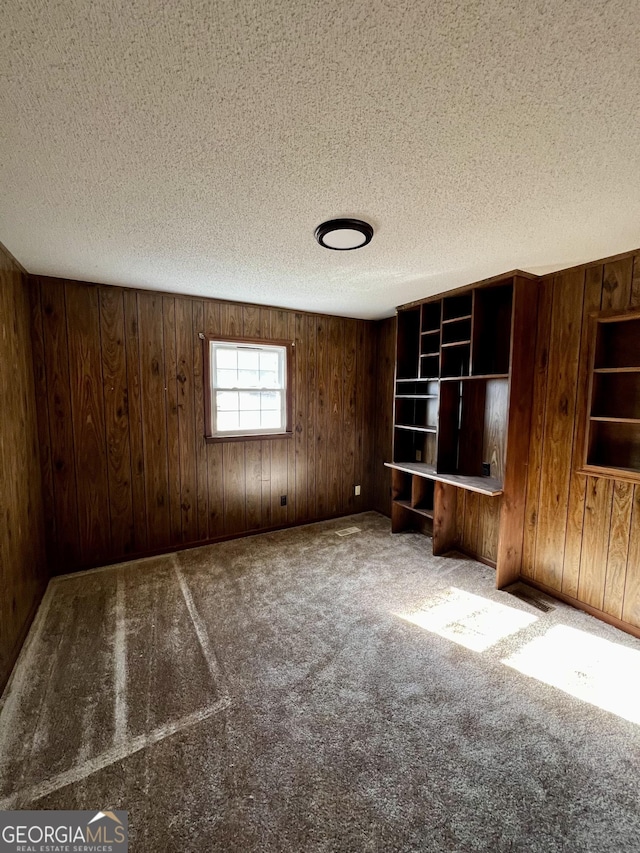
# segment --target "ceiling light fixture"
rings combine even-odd
[[[315,237],[319,244],[325,248],[340,251],[352,250],[365,246],[371,241],[373,234],[373,229],[371,225],[361,220],[344,218],[326,221],[318,226],[315,231]]]

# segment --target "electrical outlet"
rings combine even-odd
[[[356,496],[360,496],[361,492],[361,486],[359,485],[355,485],[354,490],[355,497]]]
[[[281,495],[280,504],[282,506],[286,506],[287,504],[287,496],[285,495]]]
[[[482,472],[483,476],[487,476],[487,477],[491,476],[491,470],[490,463],[486,462],[482,462]]]
[[[416,460],[417,462],[421,462],[422,460],[422,452],[418,450],[416,450]]]

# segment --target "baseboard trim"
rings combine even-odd
[[[558,599],[601,620],[635,637],[640,638],[640,628],[633,625],[573,597],[552,588],[545,584],[525,576],[521,575],[519,579],[520,581],[538,589],[551,597]]]
[[[306,526],[325,521],[357,515],[368,512],[377,512],[377,510],[369,508],[355,510],[347,513],[333,514],[312,519],[252,530],[186,543],[175,543],[161,549],[143,551],[110,558],[108,563],[103,562],[87,565],[82,565],[68,571],[60,571],[59,567],[53,566],[52,578],[76,577],[80,574],[127,563],[131,563],[171,553],[184,551],[232,540]]]
[[[493,569],[496,569],[496,561],[478,554],[473,553],[457,545],[451,550],[458,552],[487,566]]]

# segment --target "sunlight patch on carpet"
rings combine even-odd
[[[640,705],[638,689],[638,675],[640,671],[640,652],[571,627],[559,625],[552,628],[542,636],[531,641],[502,662],[524,674],[559,689],[575,697],[640,725]]]
[[[452,586],[443,594],[422,604],[416,611],[394,614],[405,620],[476,652],[484,651],[499,641],[527,627],[539,619],[534,615],[456,588]]]

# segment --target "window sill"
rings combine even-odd
[[[280,439],[288,439],[292,438],[293,432],[283,432],[281,433],[273,433],[249,435],[208,436],[205,436],[206,443],[218,443],[242,441],[256,441]]]

